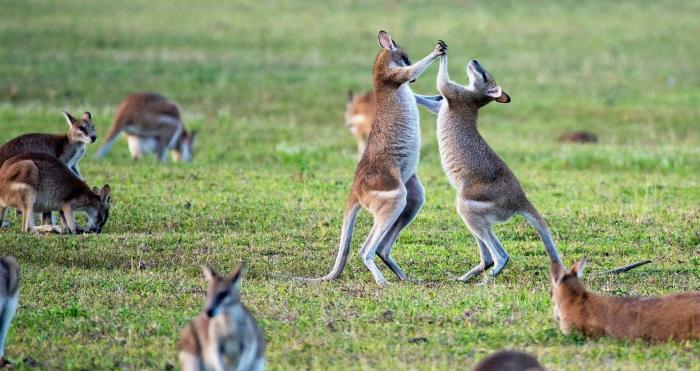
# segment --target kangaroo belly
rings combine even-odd
[[[138,154],[151,153],[156,151],[158,145],[158,141],[156,137],[143,137],[132,135],[127,135],[128,146],[131,153],[134,154]]]
[[[396,113],[397,122],[395,123],[399,129],[397,136],[394,140],[400,150],[398,154],[399,164],[402,181],[406,182],[412,175],[416,173],[420,155],[421,138],[420,133],[419,114],[413,93],[408,84],[404,84],[398,90],[397,95],[399,108]]]

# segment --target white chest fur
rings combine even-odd
[[[407,82],[397,90],[397,95],[401,109],[400,124],[402,127],[402,138],[397,138],[406,150],[404,161],[401,165],[401,177],[404,182],[408,180],[412,175],[416,173],[420,155],[421,138],[420,133],[420,120],[418,108],[412,91]]]

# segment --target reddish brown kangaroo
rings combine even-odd
[[[381,50],[376,58],[373,70],[373,81],[375,101],[375,115],[367,146],[357,167],[344,218],[339,249],[333,269],[329,274],[316,280],[336,279],[340,276],[347,260],[356,217],[360,207],[367,209],[374,217],[374,225],[360,251],[363,262],[379,285],[388,283],[373,261],[376,253],[401,281],[408,278],[391,256],[391,249],[400,232],[415,218],[424,202],[423,188],[416,174],[420,149],[420,136],[419,115],[415,97],[408,84],[420,76],[435,59],[444,53],[447,47],[441,40],[430,54],[415,64],[411,64],[405,51],[394,42],[388,33],[380,31],[378,37]]]
[[[553,290],[554,316],[563,333],[567,334],[572,330],[576,330],[588,337],[606,336],[618,339],[658,341],[700,339],[700,291],[672,294],[660,297],[607,297],[588,292],[580,281],[587,261],[585,258],[572,266],[568,273],[558,264],[552,264],[551,275]]]

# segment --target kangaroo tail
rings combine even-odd
[[[526,219],[537,231],[544,245],[546,253],[547,253],[552,263],[557,263],[563,266],[560,256],[554,244],[549,230],[545,221],[534,207],[528,202],[527,207],[521,213]]]
[[[348,258],[351,242],[353,232],[357,215],[360,209],[359,203],[355,201],[351,201],[348,206],[345,212],[344,217],[339,247],[335,263],[330,273],[323,277],[317,278],[296,278],[297,280],[310,281],[314,282],[330,280],[339,278],[343,270]]]
[[[103,158],[108,152],[111,148],[114,142],[123,129],[123,121],[118,117],[110,128],[105,139],[104,143],[95,155],[94,157],[99,159]]]

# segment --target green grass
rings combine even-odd
[[[132,164],[122,138],[103,162],[84,158],[80,170],[91,185],[111,184],[115,204],[103,235],[34,237],[20,233],[17,220],[0,234],[0,252],[17,256],[22,268],[21,304],[7,341],[7,356],[23,367],[22,359],[29,356],[46,369],[103,368],[160,369],[175,361],[179,331],[202,307],[205,283],[197,266],[206,262],[221,270],[231,270],[243,259],[249,264],[242,297],[259,320],[269,344],[267,354],[269,369],[465,369],[498,348],[518,348],[534,354],[550,369],[699,369],[700,342],[645,344],[562,335],[552,320],[547,261],[536,233],[518,217],[495,230],[513,260],[494,282],[461,284],[451,280],[479,261],[475,243],[454,210],[454,195],[439,164],[434,116],[422,110],[423,147],[419,171],[428,199],[419,217],[400,237],[393,254],[409,276],[423,283],[399,283],[379,290],[355,253],[369,229],[370,218],[361,213],[350,261],[340,281],[313,286],[282,279],[287,275],[317,276],[327,273],[334,260],[344,204],[355,166],[355,145],[341,122],[347,88],[368,89],[378,29],[388,29],[415,61],[431,51],[438,37],[449,43],[451,77],[464,83],[466,61],[478,57],[514,100],[510,105],[489,105],[479,119],[485,137],[519,177],[533,203],[547,219],[567,264],[585,255],[593,262],[586,283],[596,293],[650,295],[700,288],[700,49],[697,45],[699,3],[695,1],[617,2],[598,1],[474,2],[390,2],[380,5],[372,1],[305,2],[133,1],[112,2],[20,1],[0,2],[0,142],[29,131],[62,132],[66,127],[59,110],[91,111],[101,137],[105,134],[120,100],[131,91],[158,90],[181,104],[187,126],[201,130],[194,163],[159,165],[151,158]],[[555,138],[568,129],[587,129],[599,134],[599,145],[559,145]],[[618,277],[605,276],[594,272],[648,258],[655,263]],[[437,66],[433,66],[412,86],[417,93],[432,93]]]

